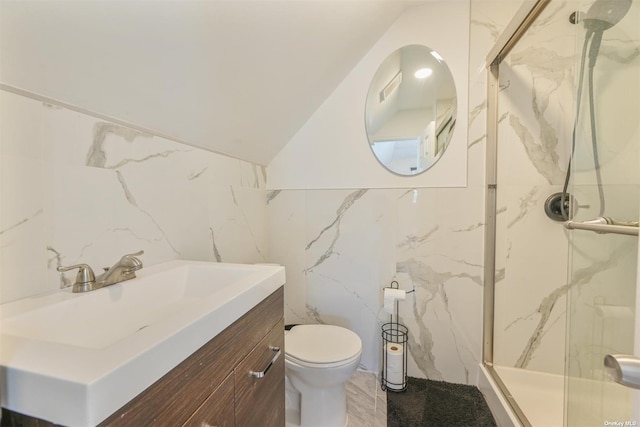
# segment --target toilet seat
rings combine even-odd
[[[285,359],[302,366],[313,368],[326,368],[340,366],[348,364],[361,356],[362,344],[360,337],[355,333],[345,328],[331,325],[314,324],[312,325],[298,325],[289,330],[285,337]]]
[[[299,365],[303,367],[310,368],[318,368],[316,369],[331,368],[338,367],[349,364],[355,360],[359,359],[361,355],[359,351],[356,355],[349,359],[336,362],[328,363],[312,363],[297,359],[285,353],[285,360],[288,362]]]

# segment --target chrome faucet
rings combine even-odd
[[[124,255],[112,267],[104,269],[104,273],[100,275],[96,278],[92,268],[86,264],[80,264],[64,267],[58,267],[56,271],[63,272],[78,268],[78,272],[72,290],[74,293],[90,291],[132,279],[136,277],[135,272],[143,267],[142,261],[137,257],[145,253],[142,250],[136,253]]]
[[[144,254],[144,250],[139,252],[122,256],[121,259],[109,268],[104,268],[105,272],[96,278],[96,282],[100,283],[102,287],[107,286],[131,279],[136,277],[135,272],[143,267],[142,261],[136,257]]]

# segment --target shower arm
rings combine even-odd
[[[591,231],[603,234],[606,233],[639,236],[639,223],[637,222],[616,221],[608,217],[599,217],[593,220],[583,221],[566,221],[564,224],[567,229],[584,230]]]

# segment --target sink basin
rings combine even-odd
[[[209,296],[256,273],[256,269],[251,266],[237,266],[212,264],[204,265],[190,263],[165,270],[162,274],[156,274],[149,276],[147,271],[142,271],[138,280],[125,282],[85,294],[79,299],[75,294],[61,301],[54,297],[50,304],[10,317],[2,317],[2,334],[10,335],[74,346],[99,349],[109,346],[118,341],[191,306]]]
[[[186,261],[172,261],[137,271],[138,278],[87,293],[76,294],[63,290],[6,304],[0,305],[0,384],[2,407],[59,424],[74,426],[96,425],[162,376],[285,283],[284,268],[279,266],[213,263]]]

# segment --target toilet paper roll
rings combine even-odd
[[[404,352],[404,347],[402,344],[394,343],[387,343],[386,348],[386,374],[387,388],[398,390],[403,388],[404,376],[403,368]]]
[[[395,305],[394,303],[398,300],[406,300],[406,291],[397,289],[389,288],[384,288],[383,292],[384,304],[384,310],[390,314],[394,314]]]

